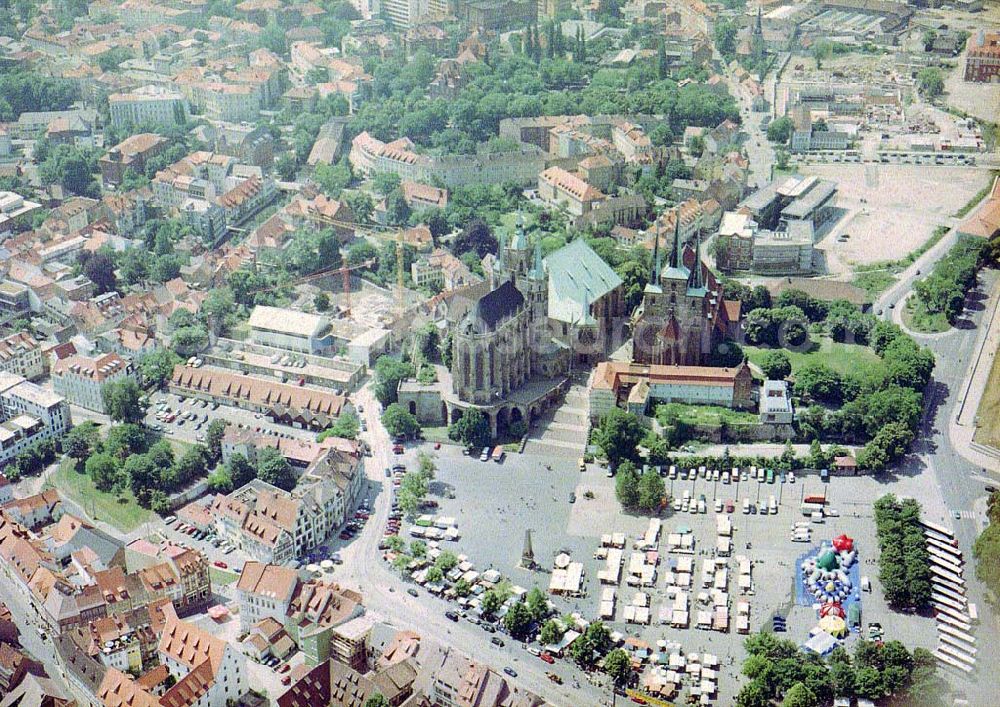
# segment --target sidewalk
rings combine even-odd
[[[975,421],[980,401],[985,390],[995,354],[1000,346],[1000,280],[994,286],[985,304],[984,321],[985,326],[973,350],[975,354],[970,363],[969,368],[958,390],[957,408],[949,418],[948,436],[954,449],[967,460],[985,469],[1000,473],[1000,451],[995,455],[982,451],[991,449],[974,442]]]

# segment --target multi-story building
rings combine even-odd
[[[744,270],[762,274],[783,274],[790,275],[807,274],[813,271],[813,257],[815,248],[812,222],[804,220],[791,220],[781,223],[779,230],[760,229],[748,213],[742,211],[725,213],[717,238],[717,261],[720,268],[726,271]]]
[[[411,264],[411,274],[415,287],[426,287],[437,290],[450,290],[477,282],[479,278],[473,275],[466,265],[448,251],[438,248],[428,255],[422,256]]]
[[[291,533],[268,518],[253,512],[252,508],[239,499],[218,495],[213,502],[210,511],[213,515],[215,528],[219,537],[228,540],[254,560],[266,563],[283,564],[295,559],[294,544]]]
[[[18,332],[0,340],[0,371],[10,372],[28,379],[34,379],[43,375],[45,367],[40,344],[27,332]]]
[[[293,599],[296,595],[299,584],[297,572],[289,568],[255,561],[249,561],[244,565],[240,578],[235,587],[237,603],[240,611],[240,627],[241,633],[249,632],[250,627],[265,618],[272,618],[284,625]]]
[[[329,317],[269,306],[259,305],[254,308],[248,321],[251,342],[258,345],[271,347],[287,351],[310,354],[318,354],[328,350],[334,344]]]
[[[65,397],[68,402],[102,414],[106,412],[102,391],[103,384],[120,381],[135,376],[132,366],[115,353],[108,353],[96,358],[92,358],[77,354],[55,361],[52,366],[53,391]]]
[[[428,13],[429,5],[429,0],[381,0],[382,13],[392,24],[397,30],[407,30],[414,26],[417,20]]]
[[[395,174],[403,181],[430,183],[440,182],[446,188],[478,184],[498,184],[509,181],[526,185],[534,182],[545,167],[545,156],[537,146],[525,144],[512,151],[466,155],[451,155],[429,156],[415,153],[408,138],[401,138],[389,143],[385,143],[364,132],[353,139],[349,159],[356,173],[367,176],[385,172]]]
[[[595,422],[614,407],[623,407],[639,415],[647,414],[651,404],[675,402],[696,405],[713,405],[730,408],[743,409],[752,407],[753,383],[749,368],[743,364],[734,368],[672,365],[645,365],[605,361],[598,364],[591,379],[590,392],[590,415]]]
[[[162,631],[158,651],[160,661],[175,679],[177,683],[167,691],[159,701],[164,705],[203,705],[207,707],[221,707],[239,700],[249,689],[248,676],[245,657],[231,644],[196,625],[177,618],[176,614],[168,610],[167,619]]]
[[[1000,82],[1000,32],[980,30],[970,35],[967,41],[966,67],[964,77],[964,81],[981,82]]]
[[[171,543],[154,544],[144,539],[137,539],[123,548],[122,557],[126,570],[139,576],[149,597],[168,597],[183,616],[203,606],[212,598],[212,587],[208,560],[200,551]]]
[[[362,598],[358,593],[324,581],[314,580],[301,585],[289,608],[285,628],[304,654],[307,665],[315,665],[332,658],[351,664],[358,665],[358,655],[363,662],[365,655],[362,636],[360,650],[358,646],[358,636],[352,632],[335,638],[335,631],[339,627],[363,613]]]
[[[119,127],[146,125],[153,125],[162,127],[174,125],[183,125],[188,119],[188,102],[180,92],[170,90],[162,86],[148,85],[137,89],[129,93],[121,93],[111,94],[108,99],[112,126]]]
[[[761,389],[759,407],[760,423],[769,424],[792,425],[794,418],[794,411],[788,382],[783,380],[765,380]]]
[[[500,31],[524,27],[537,22],[537,0],[470,0],[459,4],[457,14],[469,27],[487,31]]]
[[[0,191],[0,235],[8,234],[16,228],[26,227],[30,224],[32,216],[42,207],[39,203],[28,200],[16,193],[8,191]]]
[[[0,427],[0,461],[12,459],[26,447],[40,439],[60,439],[71,426],[70,409],[65,398],[28,381],[22,376],[5,371],[0,373],[0,413],[5,421]]]
[[[152,133],[141,133],[129,137],[108,150],[107,154],[100,158],[99,164],[104,184],[110,186],[117,186],[121,183],[126,171],[130,169],[137,174],[143,174],[147,162],[165,149],[168,142],[166,138]]]
[[[586,215],[600,202],[607,198],[603,193],[576,175],[558,166],[554,166],[545,170],[538,175],[538,189],[540,198],[554,206],[564,206],[570,215],[578,217]]]

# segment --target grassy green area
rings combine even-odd
[[[875,271],[865,271],[859,272],[854,276],[853,284],[863,289],[874,299],[896,282],[897,278],[888,270],[879,270]]]
[[[154,516],[151,512],[139,506],[129,489],[119,495],[102,492],[95,487],[89,476],[76,472],[74,460],[65,458],[49,480],[60,492],[75,502],[89,515],[92,520],[106,522],[114,526],[123,532],[130,532]]]
[[[808,363],[815,362],[823,363],[839,373],[857,372],[879,363],[880,359],[871,349],[865,346],[835,342],[826,336],[814,341],[809,351],[796,351],[786,350],[791,364],[793,373]],[[770,349],[746,345],[743,349],[750,361],[759,366],[765,354]]]
[[[667,406],[672,410],[678,411],[681,417],[681,421],[690,425],[696,425],[743,424],[756,422],[758,418],[757,414],[729,409],[720,406],[702,405],[690,405],[674,403]]]
[[[977,410],[976,427],[973,439],[978,443],[1000,449],[1000,357],[995,357],[988,380]]]
[[[439,442],[442,444],[455,444],[457,443],[448,438],[448,426],[431,427],[425,426],[422,429],[422,435],[427,441],[434,442]]]
[[[902,312],[902,319],[905,326],[912,331],[923,333],[938,333],[948,331],[951,327],[944,313],[929,313],[924,304],[915,297],[909,297]]]
[[[212,584],[216,586],[222,586],[231,584],[238,580],[239,575],[233,572],[227,571],[210,565],[209,569],[209,573]]]

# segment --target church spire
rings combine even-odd
[[[681,213],[680,206],[676,206],[674,211],[675,219],[674,240],[670,263],[672,268],[682,269],[684,266],[683,260],[682,243],[680,233],[680,229]]]
[[[497,284],[498,286],[500,284],[499,279],[504,277],[506,274],[506,257],[505,253],[506,249],[506,243],[503,231],[500,229],[498,236],[498,245],[496,267],[499,276]]]
[[[660,269],[660,257],[659,253],[660,233],[660,221],[658,216],[655,225],[654,247],[653,256],[651,260],[651,271],[649,281],[654,284],[656,283],[659,277]]]
[[[534,247],[534,261],[531,276],[536,279],[542,279],[544,275],[544,270],[541,246],[541,236],[535,238]]]
[[[694,260],[687,288],[696,290],[705,288],[700,251],[701,245],[701,222],[699,216],[695,242]]]

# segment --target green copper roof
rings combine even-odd
[[[548,276],[549,316],[554,319],[572,324],[593,321],[588,306],[622,284],[622,280],[612,268],[592,250],[581,237],[544,258],[544,263]]]

